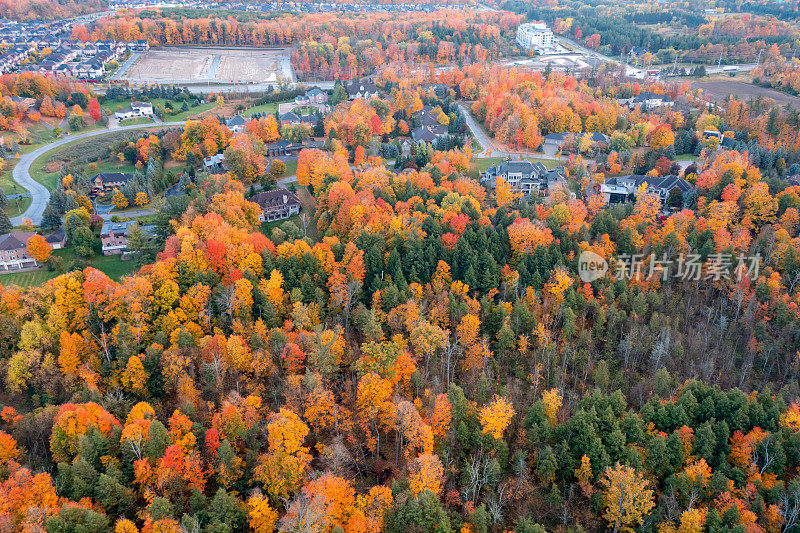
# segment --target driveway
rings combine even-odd
[[[44,210],[50,198],[50,191],[31,177],[30,170],[32,163],[39,157],[54,149],[77,140],[129,130],[144,129],[158,127],[183,126],[185,121],[178,122],[168,122],[156,125],[152,124],[143,124],[119,127],[112,130],[98,130],[75,135],[68,135],[49,144],[41,147],[31,152],[21,156],[13,170],[13,177],[16,182],[31,193],[32,203],[22,215],[11,218],[11,224],[20,225],[24,219],[31,219],[34,225],[38,225],[41,221]]]
[[[496,150],[493,142],[482,128],[476,121],[464,104],[460,102],[456,104],[464,117],[465,121],[473,136],[481,146],[481,152],[472,155],[477,158],[497,157],[516,158],[524,155],[540,159],[545,159],[559,161],[565,159],[553,154],[549,154],[531,153],[519,151],[515,152],[511,152],[500,150]]]

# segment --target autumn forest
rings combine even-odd
[[[0,281],[0,532],[113,533],[450,533],[520,532],[799,533],[800,513],[800,111],[769,98],[711,97],[687,79],[630,76],[623,64],[608,61],[584,69],[530,68],[503,61],[523,54],[514,37],[521,22],[541,19],[579,46],[617,56],[646,35],[608,23],[622,14],[606,2],[516,2],[415,12],[213,13],[192,9],[122,9],[70,30],[80,42],[145,40],[151,45],[285,46],[299,84],[283,80],[253,101],[235,93],[197,95],[182,87],[105,86],[29,71],[0,75],[0,130],[21,139],[7,159],[20,158],[28,131],[42,120],[78,116],[99,130],[117,102],[153,101],[160,123],[101,144],[105,164],[130,167],[137,180],[107,191],[122,218],[159,196],[159,202],[129,237],[131,273],[115,277],[88,260],[64,268],[63,259],[38,235],[27,242],[27,252],[59,274],[31,287]],[[670,10],[642,7],[629,13],[655,35],[665,63],[713,54],[746,60],[763,51],[750,82],[788,97],[800,91],[797,18],[773,13],[765,2],[721,2],[732,16],[708,20],[693,13],[692,2],[675,2]],[[98,208],[96,178],[103,169],[77,155],[58,168],[39,229],[62,230],[78,257],[91,258],[109,221]],[[314,79],[333,80],[316,112],[297,125],[277,110],[300,99]],[[267,220],[263,195],[277,192],[284,204],[297,194],[298,212],[286,223]],[[0,4],[6,18],[38,19],[45,1]],[[61,1],[58,19],[106,8]],[[353,95],[349,81],[366,77],[377,93]],[[299,147],[292,158],[274,155],[280,142]],[[666,17],[692,38],[661,31]],[[587,256],[607,268],[587,278]],[[514,164],[535,177],[514,177]],[[224,167],[207,163],[222,154]]]

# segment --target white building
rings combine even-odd
[[[545,23],[526,23],[518,27],[516,40],[519,45],[528,50],[534,50],[542,54],[554,51],[554,33],[547,27]]]
[[[115,113],[117,119],[124,120],[141,117],[153,117],[153,108],[151,103],[147,102],[132,102],[131,107]]]

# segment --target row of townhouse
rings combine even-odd
[[[49,37],[42,39],[33,38],[23,42],[17,42],[20,38],[9,41],[0,34],[0,50],[4,47],[6,51],[0,55],[0,73],[28,71],[68,76],[84,79],[98,79],[105,73],[105,64],[119,59],[126,51],[141,52],[150,49],[146,40],[126,42],[109,40],[86,43],[72,39],[64,40],[58,37]],[[47,49],[51,52],[42,57],[38,63],[26,62],[34,52],[40,55]]]

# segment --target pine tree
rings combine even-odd
[[[0,209],[0,234],[5,234],[10,232],[13,228],[13,227],[7,213],[6,214],[5,210]]]

